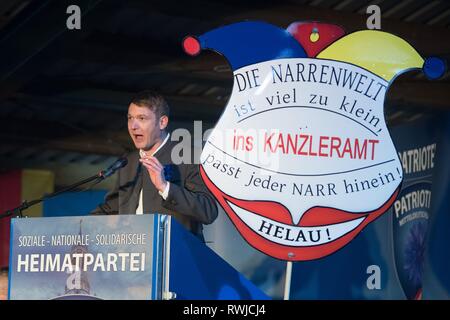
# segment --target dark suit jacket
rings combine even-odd
[[[128,164],[118,171],[118,177],[116,185],[105,197],[105,202],[97,207],[91,214],[135,214],[139,201],[139,193],[143,187],[143,205],[144,213],[159,213],[172,215],[175,219],[200,238],[203,239],[202,230],[202,224],[210,224],[217,218],[218,212],[216,202],[203,183],[199,174],[199,165],[188,164],[174,165],[171,159],[171,151],[175,143],[169,139],[163,147],[153,155],[169,170],[168,176],[170,183],[169,193],[166,201],[161,197],[150,179],[147,169],[140,164],[138,150],[127,155]]]

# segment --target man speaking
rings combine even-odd
[[[217,218],[218,212],[216,202],[204,185],[199,175],[198,166],[193,164],[186,164],[174,165],[170,155],[175,142],[170,141],[170,135],[166,130],[169,119],[169,106],[161,95],[152,91],[144,91],[137,94],[132,100],[128,109],[128,130],[137,150],[127,155],[128,164],[118,171],[118,178],[115,187],[106,195],[104,203],[99,205],[91,214],[133,214],[158,213],[171,215],[191,232],[203,240],[202,224],[210,224]]]

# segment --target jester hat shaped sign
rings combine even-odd
[[[216,198],[246,241],[255,248],[275,258],[293,261],[311,260],[324,257],[342,248],[360,233],[362,229],[381,215],[392,205],[399,191],[403,176],[401,164],[384,119],[383,104],[387,90],[394,78],[403,72],[412,69],[423,69],[429,78],[437,78],[445,71],[442,61],[436,58],[424,60],[408,43],[396,36],[380,31],[366,30],[345,35],[343,29],[335,25],[312,22],[291,24],[286,30],[263,22],[241,22],[215,29],[197,37],[187,36],[182,43],[187,54],[196,55],[203,49],[214,50],[226,57],[233,71],[234,83],[230,99],[218,122],[206,142],[201,155],[200,173],[206,185]]]

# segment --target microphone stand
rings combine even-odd
[[[92,181],[97,180],[96,184],[105,178],[103,170],[101,172],[74,184],[68,186],[56,192],[50,194],[41,198],[30,201],[29,202],[25,200],[21,205],[13,209],[8,210],[1,214],[0,215],[0,219],[5,218],[9,216],[16,215],[16,217],[24,218],[23,217],[22,211],[47,199],[52,198],[66,192],[73,190],[82,185]]]

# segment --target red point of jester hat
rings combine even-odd
[[[332,43],[346,34],[345,31],[342,27],[336,25],[316,22],[295,22],[290,24],[287,30],[303,47],[309,57],[314,57],[325,48]]]
[[[187,36],[183,41],[183,48],[186,53],[192,56],[194,56],[200,53],[201,49],[200,43],[199,42],[195,37],[191,36]]]

